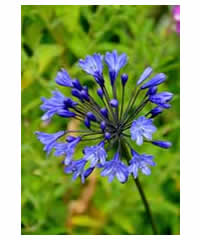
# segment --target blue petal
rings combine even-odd
[[[156,86],[160,84],[166,80],[166,75],[162,73],[160,73],[156,75],[151,79],[143,85],[142,84],[141,89],[144,89]]]
[[[152,72],[152,68],[151,67],[147,67],[142,74],[137,82],[137,85],[139,85],[150,76]]]
[[[73,86],[72,81],[72,80],[69,75],[65,69],[60,69],[62,70],[58,72],[56,78],[55,77],[55,82],[60,85],[68,87],[72,87]]]

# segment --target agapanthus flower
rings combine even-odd
[[[176,31],[179,35],[180,33],[180,7],[178,4],[176,7],[175,5],[172,9],[173,18],[176,23]]]
[[[133,174],[134,178],[137,178],[138,174],[138,170],[140,169],[144,175],[149,175],[151,174],[151,170],[150,170],[149,166],[154,166],[157,164],[153,161],[153,157],[152,155],[142,154],[141,155],[137,153],[137,152],[132,149],[131,148],[132,158],[130,162],[129,168],[129,172]]]
[[[76,114],[68,109],[72,108],[77,105],[77,103],[69,98],[66,97],[61,93],[57,90],[52,92],[53,96],[52,98],[48,99],[44,98],[44,96],[41,100],[43,101],[43,105],[42,103],[41,108],[44,111],[46,111],[44,115],[42,116],[42,120],[48,120],[50,119],[56,114],[63,117],[74,117]]]
[[[39,141],[44,144],[44,148],[43,150],[48,153],[46,154],[48,155],[55,146],[57,144],[56,141],[65,134],[65,131],[60,131],[56,133],[50,133],[52,134],[36,131],[35,133]]]
[[[104,57],[102,54],[96,53],[83,59],[79,60],[79,65],[87,74],[92,75],[97,83],[96,95],[99,101],[96,101],[94,94],[91,95],[87,86],[82,85],[78,79],[70,77],[66,70],[59,71],[55,79],[56,83],[61,86],[71,88],[71,97],[67,97],[57,90],[53,92],[53,97],[49,99],[42,98],[43,103],[41,109],[45,112],[41,120],[51,119],[55,115],[62,117],[76,119],[82,122],[86,129],[59,131],[56,133],[50,133],[36,132],[37,137],[44,145],[44,149],[48,154],[53,150],[55,156],[64,156],[64,169],[65,173],[73,175],[72,179],[74,180],[80,177],[82,182],[96,169],[101,170],[101,176],[107,176],[110,182],[115,178],[121,183],[125,183],[131,174],[136,179],[140,171],[147,176],[151,173],[150,167],[155,166],[154,157],[145,153],[141,154],[134,150],[137,144],[140,148],[143,144],[148,144],[166,149],[171,147],[171,143],[167,141],[154,139],[154,134],[157,129],[155,125],[154,118],[161,114],[164,110],[171,107],[170,102],[173,96],[171,92],[159,92],[158,88],[166,79],[165,73],[158,73],[151,77],[153,70],[151,67],[147,67],[139,77],[127,103],[125,101],[126,87],[128,84],[128,75],[125,73],[118,75],[127,62],[127,57],[126,53],[118,54],[115,49],[113,52],[107,52]],[[105,65],[107,65],[110,79],[110,83],[112,90],[112,94],[109,94],[105,82],[103,71]],[[81,142],[85,144],[83,150],[83,155],[77,160],[75,152]],[[124,143],[131,155],[132,159],[125,159],[123,149]],[[151,110],[145,111],[147,105],[151,106]],[[72,135],[75,131],[79,136],[75,137]]]
[[[73,155],[74,154],[76,145],[80,142],[81,138],[79,137],[70,139],[66,139],[68,140],[64,143],[56,143],[54,147],[55,149],[54,155],[57,156],[65,155],[65,159],[64,162],[66,165],[70,163],[72,161]]]
[[[118,54],[116,50],[112,51],[114,52],[107,52],[105,56],[105,63],[107,64],[109,71],[110,78],[111,84],[112,85],[113,85],[117,77],[120,70],[127,62],[127,57],[125,53],[122,54],[118,56]]]
[[[122,183],[126,182],[128,178],[129,172],[127,167],[120,159],[119,152],[117,152],[112,160],[106,162],[103,167],[103,171],[101,172],[101,176],[108,176],[109,183],[110,182],[111,182],[115,176],[116,176],[118,180]]]

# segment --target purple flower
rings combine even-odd
[[[125,65],[126,65],[127,61],[127,55],[125,54],[118,55],[117,51],[115,50],[112,52],[107,52],[105,56],[105,62],[107,65],[109,69],[109,73],[112,87],[116,79],[121,68]]]
[[[132,140],[136,141],[137,146],[138,145],[142,145],[143,143],[143,137],[144,137],[149,140],[152,140],[152,134],[156,131],[156,127],[153,124],[153,120],[151,119],[149,119],[143,116],[142,116],[132,122],[132,125],[130,131],[131,132],[131,136]]]
[[[158,85],[162,83],[166,80],[166,75],[162,73],[160,73],[156,75],[151,79],[147,82],[141,86],[141,89],[144,89],[153,87]]]
[[[69,108],[72,108],[78,104],[69,98],[66,98],[63,94],[58,91],[52,91],[53,97],[49,99],[44,98],[44,97],[42,98],[43,104],[41,105],[41,109],[44,111],[46,111],[44,115],[42,116],[42,120],[48,120],[50,119],[56,114],[62,117],[74,117],[76,114],[73,112],[69,111]]]
[[[148,175],[152,174],[151,173],[151,171],[148,165],[153,166],[155,166],[156,165],[154,161],[153,160],[153,156],[145,154],[143,154],[139,155],[137,152],[132,149],[131,150],[132,156],[133,156],[131,160],[130,159],[130,164],[128,168],[130,174],[133,174],[134,178],[137,178],[138,174],[138,170],[140,169],[141,170],[143,174]]]
[[[61,69],[57,74],[56,79],[55,77],[55,82],[60,85],[63,86],[67,87],[71,87],[73,86],[72,81],[72,80],[69,75],[65,69]]]
[[[139,85],[150,76],[152,72],[152,68],[151,67],[147,67],[142,74],[137,82],[137,85]]]
[[[85,159],[79,159],[81,160],[72,161],[68,164],[70,165],[65,166],[65,170],[64,168],[65,173],[70,174],[68,173],[72,173],[73,175],[72,179],[75,180],[77,179],[77,177],[81,176],[81,180],[83,184],[85,182],[85,178],[86,170],[84,169],[87,162]],[[87,176],[89,176],[88,173]]]
[[[159,93],[149,96],[149,100],[153,103],[154,103],[163,108],[169,108],[171,105],[167,102],[171,101],[171,100],[173,96],[173,94],[169,92],[162,92],[160,93]]]
[[[176,24],[176,31],[179,35],[180,33],[180,6],[178,5],[176,6],[174,6],[172,10],[173,18],[175,20]]]
[[[87,86],[82,85],[78,78],[71,79],[67,72],[63,69],[59,71],[55,79],[57,84],[71,88],[72,99],[65,96],[57,90],[53,92],[53,96],[50,99],[42,98],[43,103],[40,108],[45,112],[41,120],[49,121],[55,115],[66,118],[71,117],[81,122],[80,127],[86,127],[86,129],[81,129],[62,131],[52,134],[36,132],[37,137],[44,145],[44,150],[48,155],[53,148],[54,150],[54,156],[64,156],[65,173],[73,173],[73,179],[81,178],[82,182],[92,173],[94,169],[102,169],[101,176],[108,176],[108,180],[111,181],[116,177],[121,183],[127,182],[129,174],[133,174],[137,178],[139,168],[146,175],[150,174],[150,170],[147,165],[154,166],[153,157],[150,155],[136,153],[132,148],[132,144],[142,145],[144,140],[148,143],[164,148],[169,148],[172,144],[166,141],[153,140],[152,135],[156,130],[152,118],[162,113],[163,108],[169,108],[173,94],[168,92],[157,93],[159,85],[164,82],[166,78],[165,74],[161,73],[156,75],[141,86],[141,84],[152,74],[152,67],[147,67],[141,75],[137,83],[136,87],[131,87],[134,91],[127,93],[125,89],[128,78],[127,74],[121,74],[121,84],[116,86],[115,82],[120,70],[127,62],[127,57],[125,53],[119,55],[116,50],[106,53],[105,60],[109,73],[110,79],[110,90],[106,89],[108,84],[104,85],[102,55],[97,53],[79,60],[79,66],[87,73],[93,76],[98,84],[98,89],[91,96]],[[122,142],[132,153],[133,157],[130,159],[125,159],[131,164],[127,166],[120,157],[124,155]],[[82,157],[76,161],[75,149],[80,142],[85,143]],[[141,114],[142,109],[147,105],[151,105],[152,102],[158,105],[145,114]],[[108,151],[117,149],[112,160],[108,159]],[[129,142],[130,137],[126,130],[130,130],[132,142]],[[65,135],[65,141],[57,141],[57,140]],[[125,99],[126,94],[128,94],[129,101],[126,104]],[[138,97],[139,93],[142,94],[140,103]],[[79,137],[71,136],[74,131]],[[97,93],[98,101],[94,98]],[[147,91],[142,91],[139,89],[147,89]],[[72,98],[76,98],[76,103]],[[121,102],[118,97],[121,96]]]
[[[76,145],[80,142],[81,138],[80,137],[76,137],[78,138],[75,138],[69,142],[61,143],[56,143],[54,147],[55,149],[54,155],[57,156],[65,155],[64,165],[65,163],[65,165],[69,164],[72,160],[74,153]]]
[[[91,167],[95,167],[99,161],[103,166],[106,160],[107,154],[104,148],[104,142],[100,142],[98,145],[89,147],[85,147],[84,150],[84,157],[82,157],[86,160],[91,162]]]
[[[82,59],[79,60],[79,65],[84,71],[90,75],[92,75],[100,86],[102,86],[104,85],[103,72],[103,63],[102,65],[103,56],[99,54],[96,53],[91,56],[88,55],[84,60]]]
[[[65,134],[65,131],[61,131],[51,134],[46,133],[37,131],[35,133],[39,141],[44,144],[44,146],[43,150],[48,153],[47,154],[48,156],[51,151],[55,146],[57,144],[56,141]]]
[[[108,176],[108,179],[110,183],[114,178],[116,176],[118,180],[122,183],[125,183],[128,179],[128,169],[126,165],[122,162],[121,161],[119,157],[119,152],[117,152],[112,160],[106,162],[103,167],[103,171],[101,172],[101,176]]]

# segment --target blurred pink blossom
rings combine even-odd
[[[173,18],[175,20],[176,24],[176,31],[179,35],[180,33],[180,6],[178,5],[176,6],[174,6],[172,10]]]

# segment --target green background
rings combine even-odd
[[[50,97],[53,89],[58,88],[54,81],[57,71],[62,67],[66,68],[72,77],[77,77],[85,84],[96,90],[93,79],[80,70],[77,65],[77,60],[95,52],[103,53],[117,49],[119,53],[124,52],[129,56],[129,62],[124,69],[129,75],[129,80],[126,95],[126,101],[128,100],[134,85],[144,68],[149,65],[153,67],[155,72],[164,72],[168,77],[167,82],[158,88],[175,93],[172,103],[172,108],[166,111],[154,121],[158,129],[156,135],[158,139],[172,140],[173,148],[166,150],[144,144],[140,151],[155,155],[157,166],[153,168],[151,176],[140,175],[140,180],[151,206],[160,234],[179,234],[180,204],[179,195],[180,191],[179,176],[179,140],[180,136],[179,127],[179,88],[180,37],[174,31],[174,23],[172,19],[171,6],[22,6],[22,105],[22,234],[152,234],[151,227],[145,213],[144,208],[137,190],[131,178],[126,184],[121,184],[116,180],[109,184],[107,179],[100,176],[98,171],[91,175],[83,186],[79,180],[72,182],[71,177],[64,174],[61,162],[63,158],[57,158],[51,155],[47,158],[42,149],[42,144],[36,139],[34,132],[38,130],[51,133],[67,128],[68,120],[55,117],[51,123],[44,123],[40,120],[42,113],[39,107],[41,103],[40,96]],[[69,89],[60,88],[62,92],[69,96]],[[78,149],[77,155],[81,155],[81,149]]]

